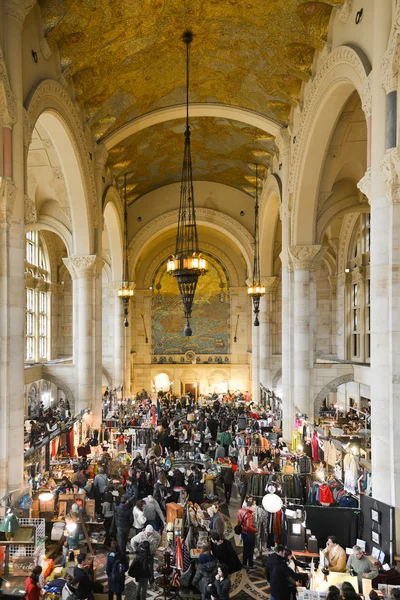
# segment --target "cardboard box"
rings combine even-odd
[[[184,513],[184,507],[176,503],[167,503],[166,506],[166,522],[169,523],[174,523],[175,519],[183,519]]]

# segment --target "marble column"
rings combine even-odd
[[[98,267],[98,257],[94,255],[74,255],[62,260],[69,270],[73,281],[74,292],[73,296],[74,304],[73,309],[77,314],[77,330],[74,337],[74,353],[77,357],[75,364],[77,383],[75,414],[86,408],[93,408],[94,404],[95,390],[93,323],[95,316],[95,306],[93,300],[95,292],[96,278]]]
[[[272,386],[272,374],[271,370],[272,350],[273,345],[272,338],[272,321],[274,306],[274,292],[279,282],[279,277],[261,277],[261,283],[265,288],[266,292],[260,303],[260,328],[259,337],[260,369],[260,383],[270,390]]]
[[[113,347],[113,354],[114,358],[113,369],[113,386],[118,387],[124,383],[124,339],[123,314],[122,300],[118,295],[118,291],[121,286],[121,282],[115,282],[113,281],[108,284],[109,295],[113,298],[114,308]]]
[[[312,273],[315,269],[318,262],[322,257],[326,249],[319,245],[300,246],[290,246],[289,255],[294,275],[294,297],[293,301],[294,311],[293,333],[294,349],[294,401],[295,409],[311,418],[313,417],[313,409],[311,389],[312,383],[312,370],[314,361],[313,316],[316,312],[315,297],[311,289],[312,279]]]
[[[372,54],[373,69],[370,76],[372,113],[370,121],[371,159],[370,167],[358,186],[369,199],[371,207],[371,255],[370,270],[371,292],[371,411],[373,497],[389,505],[400,506],[399,448],[396,430],[400,416],[400,373],[398,324],[400,291],[398,277],[400,261],[398,237],[400,218],[396,189],[396,169],[391,162],[391,150],[386,154],[387,109],[386,96],[382,83],[381,65],[388,45],[392,16],[391,2],[384,2],[374,7],[373,21]],[[398,22],[400,10],[398,6],[394,23]]]
[[[24,274],[24,157],[23,132],[24,99],[22,57],[22,30],[24,21],[36,0],[3,0],[3,51],[7,71],[3,73],[3,83],[6,89],[6,101],[0,116],[0,125],[3,129],[3,174],[0,178],[0,426],[1,430],[0,443],[0,495],[12,490],[17,494],[23,492],[23,451],[24,439],[23,428],[25,407],[24,402],[24,333],[25,311]]]
[[[291,289],[291,275],[287,249],[290,244],[291,214],[289,201],[288,186],[289,179],[291,138],[287,129],[282,128],[276,138],[276,144],[279,150],[279,159],[282,166],[278,176],[281,178],[282,192],[280,215],[282,226],[282,251],[280,256],[282,267],[282,366],[282,430],[283,438],[288,441],[291,439],[292,427],[294,422],[293,415],[292,380],[292,350],[291,327],[291,305],[290,301]]]

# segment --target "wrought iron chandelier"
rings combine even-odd
[[[252,298],[254,314],[255,315],[254,326],[259,326],[259,320],[258,318],[260,302],[261,297],[265,295],[265,288],[261,284],[260,268],[259,245],[259,222],[258,185],[258,166],[256,163],[256,179],[255,202],[255,221],[254,234],[255,240],[252,285],[248,289],[248,295]]]
[[[125,172],[124,181],[124,254],[123,277],[122,287],[118,291],[118,295],[121,299],[123,304],[124,326],[128,327],[129,300],[134,294],[134,289],[132,285],[129,281],[128,262],[128,235],[127,228],[128,230],[127,208],[126,185],[127,175]]]
[[[184,329],[184,336],[192,336],[192,331],[190,324],[191,312],[197,284],[199,277],[207,271],[207,261],[201,255],[199,251],[194,200],[194,192],[192,174],[192,165],[190,141],[189,108],[189,53],[193,35],[188,29],[183,35],[183,40],[186,45],[186,123],[184,143],[184,152],[180,193],[180,200],[175,254],[168,260],[167,270],[170,275],[174,276],[177,281],[184,308],[184,315],[186,319],[186,325]]]

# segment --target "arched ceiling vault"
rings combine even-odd
[[[130,202],[156,188],[179,180],[183,150],[182,118],[153,124],[144,131],[133,132],[126,125],[158,110],[182,105],[185,98],[185,49],[181,40],[182,32],[189,26],[195,34],[191,49],[191,103],[226,106],[260,115],[271,127],[270,134],[255,125],[219,116],[194,117],[192,135],[195,179],[225,183],[249,193],[247,177],[252,177],[251,163],[258,162],[267,166],[274,150],[273,129],[287,125],[291,109],[298,102],[302,83],[310,77],[315,50],[323,47],[332,10],[342,5],[344,0],[276,0],[269,2],[262,0],[145,0],[116,2],[112,0],[39,0],[47,42],[58,45],[64,77],[72,77],[77,100],[97,141],[108,140],[116,132],[128,135],[114,145],[106,144],[110,151],[109,164],[117,177],[132,170],[128,189]]]

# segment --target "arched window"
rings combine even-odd
[[[356,223],[349,248],[346,272],[346,294],[348,310],[346,312],[345,319],[347,334],[347,359],[357,362],[366,363],[370,361],[370,247],[370,213],[360,215]]]
[[[25,360],[28,362],[35,362],[49,360],[49,309],[50,305],[49,290],[49,272],[43,239],[38,231],[30,231],[26,234],[25,257],[25,290],[26,310],[25,333],[26,344],[25,345]]]

